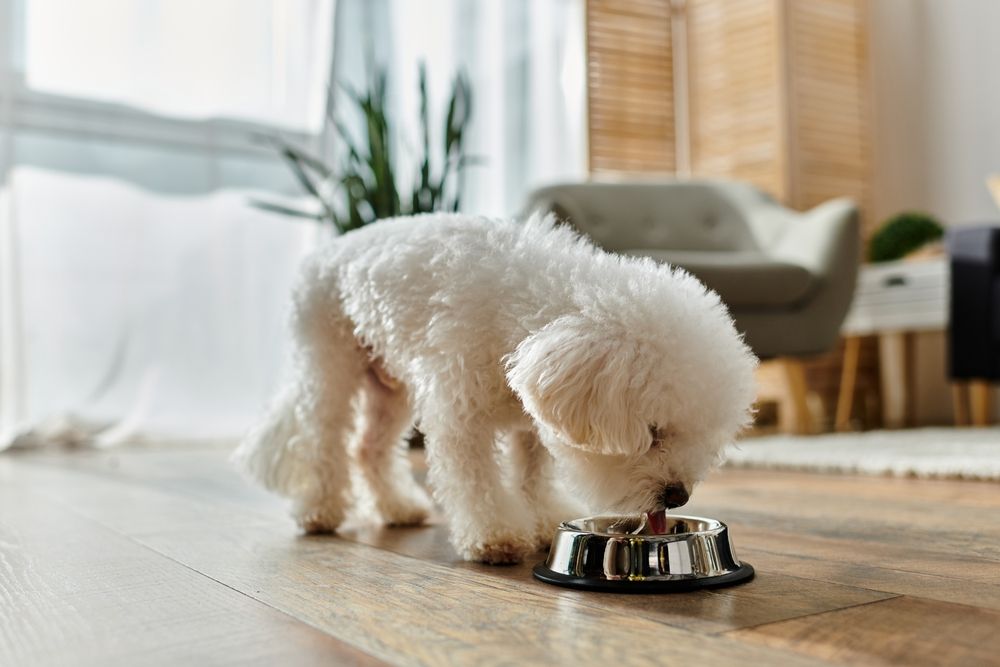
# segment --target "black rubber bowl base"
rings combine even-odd
[[[543,562],[533,567],[533,575],[536,579],[549,584],[582,590],[616,593],[667,593],[692,591],[730,586],[750,581],[754,576],[754,569],[749,563],[743,562],[740,568],[727,574],[711,577],[665,581],[635,580],[603,580],[580,578],[553,572]]]

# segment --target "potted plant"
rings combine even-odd
[[[938,221],[926,213],[914,212],[902,212],[888,219],[872,236],[869,242],[868,257],[871,262],[885,262],[905,258],[937,242],[943,237],[944,229]]]
[[[306,207],[260,200],[250,202],[256,207],[289,216],[310,219],[328,225],[341,234],[383,218],[439,211],[457,211],[461,203],[463,170],[473,162],[465,153],[465,138],[472,111],[472,94],[467,78],[461,73],[454,78],[444,121],[442,145],[431,147],[426,68],[421,64],[419,71],[419,87],[421,143],[418,172],[406,188],[400,185],[399,168],[393,148],[391,123],[386,106],[386,75],[383,70],[377,73],[368,90],[362,93],[345,87],[345,92],[361,121],[363,140],[357,141],[341,119],[331,115],[330,120],[344,146],[341,162],[336,167],[278,138],[270,138],[308,197],[313,201]]]

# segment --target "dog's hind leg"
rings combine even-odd
[[[555,463],[550,453],[542,445],[534,431],[520,430],[510,434],[511,461],[514,475],[513,480],[517,491],[521,493],[534,514],[534,538],[537,547],[544,548],[548,546],[555,530],[561,522],[579,517],[581,510],[557,485]]]
[[[361,419],[355,456],[361,479],[369,496],[362,502],[372,508],[387,525],[421,525],[429,516],[432,505],[426,493],[414,480],[408,456],[408,444],[404,436],[412,424],[413,416],[405,387],[385,372],[377,358],[368,369],[362,388],[361,401]]]
[[[300,299],[293,320],[297,348],[293,379],[279,395],[262,424],[241,445],[232,458],[237,464],[268,488],[294,500],[293,515],[307,533],[333,532],[342,522],[350,501],[350,481],[347,442],[353,429],[354,417],[353,400],[360,387],[367,365],[367,356],[357,343],[350,323],[328,299]]]

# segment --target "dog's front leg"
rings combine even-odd
[[[570,520],[581,515],[582,507],[565,493],[556,483],[557,473],[555,463],[551,455],[542,444],[534,431],[521,430],[513,432],[510,436],[511,460],[516,483],[528,506],[531,510],[534,521],[534,540],[539,549],[547,548],[555,530],[561,522]]]
[[[520,497],[512,495],[504,486],[494,451],[494,432],[471,428],[454,428],[454,424],[443,426],[425,419],[424,424],[429,468],[429,475],[435,498],[447,517],[451,542],[461,557],[467,560],[498,564],[519,562],[535,551],[534,521]]]

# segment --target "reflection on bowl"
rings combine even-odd
[[[534,568],[535,577],[548,583],[578,588],[632,592],[674,591],[730,585],[751,579],[754,568],[739,561],[734,554],[727,525],[714,519],[669,514],[661,511],[644,515],[601,515],[564,522],[556,530],[547,560]]]

